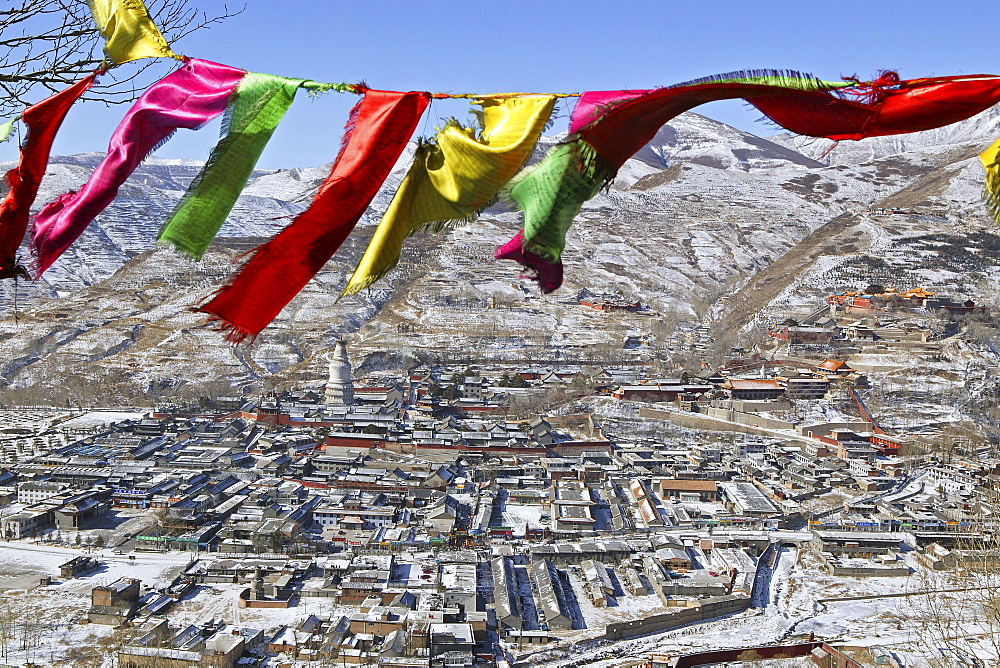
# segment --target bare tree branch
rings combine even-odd
[[[76,0],[13,0],[13,8],[0,10],[0,118],[16,115],[28,106],[93,72],[103,61],[103,39],[94,24],[86,3]],[[192,7],[189,0],[148,0],[147,9],[169,44],[175,44],[189,34],[209,27],[241,13],[246,7],[231,11],[224,5],[222,14],[211,16]],[[135,82],[154,61],[148,60],[124,70],[113,70],[83,98],[109,104],[124,103],[134,100],[141,89]]]

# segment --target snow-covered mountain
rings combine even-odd
[[[10,388],[34,387],[71,370],[84,383],[120,382],[146,393],[217,381],[242,385],[271,373],[318,375],[321,367],[311,361],[337,337],[356,332],[354,351],[407,350],[427,354],[473,350],[503,357],[533,351],[620,351],[625,337],[645,337],[674,352],[696,324],[722,323],[716,338],[733,338],[745,324],[802,308],[823,291],[871,274],[848,269],[873,256],[909,280],[958,282],[967,291],[996,270],[988,257],[973,271],[947,268],[933,252],[975,232],[988,246],[988,220],[978,198],[983,176],[975,156],[1000,134],[1000,114],[994,109],[964,123],[927,133],[841,144],[784,136],[761,138],[690,112],[672,121],[622,169],[611,188],[587,203],[570,233],[565,254],[566,287],[550,296],[539,296],[531,284],[518,280],[516,266],[492,260],[492,250],[518,230],[518,216],[497,205],[474,223],[410,239],[400,268],[365,294],[336,303],[335,298],[412,159],[412,150],[402,157],[352,239],[249,350],[231,349],[218,333],[196,327],[203,319],[187,310],[221,284],[232,271],[232,260],[269,236],[307,206],[329,166],[256,173],[207,256],[198,264],[153,244],[159,228],[201,165],[187,161],[150,159],[139,168],[115,201],[38,284],[18,283],[19,311],[15,322],[11,281],[0,285],[0,314],[6,317],[0,339],[0,371]],[[101,155],[53,158],[37,204],[80,186]],[[652,309],[641,316],[614,317],[581,307],[573,297],[582,289],[619,294],[640,301]],[[919,215],[886,220],[866,214],[868,206],[881,203],[917,210]]]

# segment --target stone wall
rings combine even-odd
[[[856,577],[897,577],[908,576],[912,573],[908,566],[884,567],[866,567],[836,566],[835,564],[832,568],[832,574],[837,575]]]
[[[769,418],[753,413],[742,412],[734,409],[708,407],[704,413],[709,417],[720,419],[739,424],[754,426],[766,429],[789,430],[794,430],[796,424],[785,421]]]
[[[750,607],[750,597],[742,595],[727,595],[699,601],[689,607],[679,608],[667,613],[648,617],[644,619],[610,624],[605,627],[605,639],[618,640],[624,638],[667,630],[708,620],[719,616],[735,614],[743,611]]]
[[[672,411],[654,408],[642,407],[639,411],[639,416],[645,418],[667,420],[686,428],[710,431],[724,431],[769,436],[775,436],[773,429],[790,429],[794,427],[791,423],[765,418],[749,413],[738,413],[724,409],[707,409],[707,411],[718,411],[740,417],[740,421],[728,420],[728,418],[690,412]],[[766,426],[771,423],[775,426]]]

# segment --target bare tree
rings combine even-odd
[[[918,573],[916,590],[927,594],[911,598],[920,628],[918,636],[931,658],[930,664],[934,666],[952,666],[958,658],[968,659],[984,653],[1000,657],[1000,555],[995,546],[986,541],[967,538],[959,541],[952,553],[954,560],[952,571],[936,571],[921,569]]]
[[[14,631],[16,624],[16,620],[10,605],[5,602],[0,609],[0,658],[6,659],[8,656],[9,645],[15,636]]]
[[[12,7],[0,10],[0,116],[9,116],[76,81],[99,68],[103,60],[103,38],[93,22],[87,3],[76,0],[13,0]],[[242,9],[231,12],[224,6],[222,15],[211,16],[194,8],[188,0],[148,0],[147,5],[150,14],[168,42],[175,43],[187,35],[238,14]],[[139,66],[106,75],[112,83],[93,88],[84,99],[99,100],[109,104],[130,102],[142,91],[135,81],[154,61],[147,58]]]

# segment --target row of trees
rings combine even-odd
[[[41,540],[48,542],[70,545],[78,547],[86,546],[98,549],[103,548],[106,542],[103,536],[99,534],[89,535],[83,535],[78,531],[74,532],[62,531],[58,529],[41,531],[32,529],[29,534],[28,538],[34,541]]]
[[[189,381],[176,378],[162,378],[146,382],[144,388],[137,385],[130,370],[105,368],[99,370],[99,375],[88,377],[82,374],[70,375],[60,379],[58,383],[41,381],[25,387],[13,388],[0,386],[0,408],[11,408],[23,406],[62,406],[81,409],[99,406],[111,406],[132,405],[143,407],[150,407],[162,402],[197,405],[207,408],[217,407],[221,398],[240,394],[239,388],[235,388],[226,380]]]

